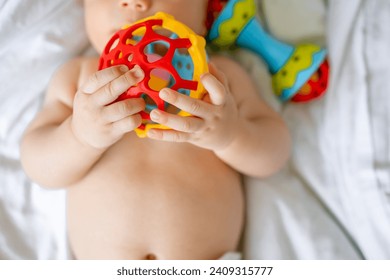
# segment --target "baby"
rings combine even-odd
[[[224,57],[210,57],[210,72],[200,78],[208,94],[201,100],[193,99],[170,89],[162,89],[158,95],[168,103],[194,115],[190,117],[183,117],[154,109],[151,113],[152,121],[172,128],[168,130],[150,129],[145,139],[138,138],[133,130],[141,124],[140,112],[145,110],[145,100],[137,98],[114,102],[125,90],[143,80],[144,74],[139,65],[130,70],[124,64],[98,71],[98,57],[80,57],[69,62],[56,73],[51,81],[43,107],[26,131],[21,145],[22,163],[28,175],[42,186],[67,189],[67,211],[69,238],[75,259],[217,259],[237,250],[244,221],[244,203],[241,174],[259,177],[267,176],[277,171],[285,162],[289,153],[289,134],[282,120],[259,97],[252,81],[238,64]],[[207,35],[205,27],[207,0],[84,0],[87,33],[94,48],[100,53],[111,36],[121,27],[161,11],[172,15],[200,35]]]

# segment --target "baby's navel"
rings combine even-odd
[[[147,254],[145,258],[147,260],[156,260],[157,258],[155,254]]]

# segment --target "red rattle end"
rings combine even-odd
[[[291,100],[294,102],[307,102],[317,98],[323,95],[327,89],[329,72],[329,65],[327,60],[324,61],[319,68],[311,77],[306,83]]]

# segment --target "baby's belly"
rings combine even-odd
[[[213,153],[187,144],[164,143],[127,137],[109,150],[80,183],[68,189],[68,221],[70,242],[76,258],[87,259],[101,258],[106,259],[143,259],[147,258],[168,259],[216,259],[228,251],[236,250],[242,229],[244,212],[242,188],[239,175],[216,157]]]

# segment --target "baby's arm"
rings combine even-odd
[[[235,136],[228,146],[215,152],[219,157],[233,167],[245,174],[260,177],[268,176],[279,170],[285,163],[289,157],[290,149],[290,135],[284,122],[277,113],[273,110],[261,99],[253,82],[244,69],[233,61],[220,57],[215,62],[219,69],[223,69],[223,72],[229,82],[230,93],[235,101],[238,111],[238,123],[235,124],[237,130],[234,134]]]
[[[152,111],[151,116],[152,120],[173,128],[166,131],[153,129],[148,132],[149,137],[161,140],[177,142],[188,142],[203,148],[212,150],[218,157],[237,170],[245,174],[258,177],[267,176],[277,171],[285,162],[289,155],[290,143],[289,133],[282,119],[269,107],[261,100],[252,81],[245,71],[236,63],[224,57],[212,59],[216,66],[224,71],[221,72],[211,65],[211,74],[204,75],[201,80],[209,94],[204,100],[196,100],[167,89],[161,90],[160,97],[169,103],[191,114],[195,117],[180,117],[156,110]]]
[[[128,67],[119,66],[106,69],[92,74],[84,85],[78,89],[79,78],[83,71],[83,62],[79,59],[68,63],[57,72],[49,86],[43,108],[29,126],[22,140],[21,147],[21,155],[22,163],[27,174],[36,182],[46,187],[64,187],[76,182],[85,176],[106,150],[126,133],[141,125],[141,118],[138,113],[146,107],[143,99],[132,99],[111,104],[116,98],[128,88],[143,78],[143,72],[128,71]]]

